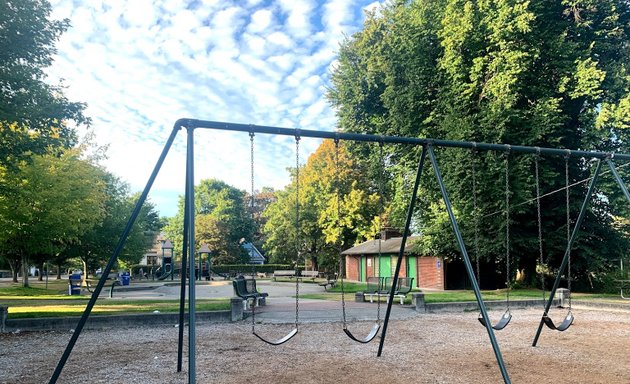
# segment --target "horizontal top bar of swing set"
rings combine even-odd
[[[248,124],[211,121],[192,119],[180,119],[175,123],[174,128],[196,128],[269,134],[282,135],[288,136],[346,140],[368,142],[415,145],[431,145],[435,147],[446,147],[463,148],[504,152],[524,153],[545,155],[607,159],[612,158],[623,160],[630,160],[630,154],[551,148],[477,142],[442,140],[427,138],[417,138],[354,133],[347,133],[286,128]]]

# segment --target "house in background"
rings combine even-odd
[[[380,239],[370,240],[342,252],[345,259],[346,279],[365,282],[370,276],[390,277],[394,275],[402,239],[400,232],[388,229],[381,232]],[[446,289],[446,277],[444,261],[442,257],[422,257],[412,252],[413,244],[421,237],[417,236],[409,236],[407,240],[404,253],[405,257],[401,266],[399,277],[414,277],[414,287],[420,288],[442,290]]]

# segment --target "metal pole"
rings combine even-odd
[[[184,326],[185,303],[186,297],[186,271],[185,266],[187,262],[188,238],[188,216],[185,212],[184,217],[182,257],[182,266],[181,271],[180,292],[179,323],[178,338],[178,351],[177,372],[181,372],[182,368],[183,350]],[[189,168],[188,170],[188,163],[186,168],[185,191],[185,202],[184,206],[186,211],[188,204],[188,180]]]
[[[365,142],[390,143],[414,145],[432,145],[436,147],[451,147],[484,150],[490,150],[500,152],[523,153],[558,156],[567,156],[573,158],[595,158],[604,159],[610,156],[610,153],[593,151],[572,150],[551,148],[514,145],[470,142],[434,139],[430,138],[416,138],[353,133],[344,133],[298,129],[294,129],[246,124],[199,120],[195,119],[179,119],[185,121],[192,127],[196,128],[259,133],[289,136],[297,136],[315,138],[347,140]],[[614,157],[623,160],[630,160],[630,154],[621,154],[615,153]]]
[[[544,322],[543,317],[547,315],[552,304],[555,293],[560,283],[561,276],[567,265],[570,251],[575,240],[585,213],[587,205],[590,199],[601,169],[601,160],[598,160],[595,172],[588,189],[587,193],[583,202],[566,250],[561,264],[559,268],[558,273],[551,291],[538,327],[532,346],[536,346],[541,333]],[[573,293],[569,292],[570,296]]]
[[[471,262],[464,243],[463,238],[454,214],[452,208],[437,162],[432,146],[430,144],[428,148],[430,158],[441,192],[452,227],[455,234],[457,242],[461,252],[468,275],[474,290],[477,302],[486,325],[487,330],[501,373],[506,384],[511,382],[504,363],[500,349],[492,328],[491,323],[476,280]]]
[[[617,182],[625,196],[628,201],[629,203],[630,201],[630,194],[625,184],[618,173],[615,167],[613,162],[608,158],[607,157],[606,161],[609,167]],[[621,260],[621,268],[623,271],[623,257]]]
[[[138,216],[150,190],[179,130],[182,121],[178,120],[174,125],[173,129],[156,164],[142,193],[139,198],[114,251],[103,271],[103,273],[69,341],[67,346],[54,371],[48,384],[56,383],[66,362],[69,357],[78,338],[102,290],[113,265],[121,251],[137,217]]]
[[[196,360],[195,349],[196,345],[195,326],[196,309],[195,284],[194,276],[195,260],[195,214],[194,210],[195,206],[194,201],[194,128],[188,127],[187,144],[187,190],[188,194],[186,212],[188,219],[188,248],[189,262],[188,262],[190,269],[189,276],[189,332],[188,345],[189,349],[188,366],[189,366],[188,379],[189,384],[196,384]]]
[[[412,194],[408,208],[407,215],[397,262],[389,298],[380,341],[377,356],[380,357],[382,353],[392,306],[394,299],[394,294],[398,281],[398,277],[401,267],[401,262],[403,258],[405,248],[414,208],[421,175],[426,154],[426,148],[423,146],[418,166]]]

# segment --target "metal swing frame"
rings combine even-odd
[[[176,121],[143,191],[139,197],[115,248],[103,271],[102,277],[97,284],[48,383],[56,383],[80,335],[105,284],[106,279],[125,244],[128,236],[144,204],[178,132],[183,128],[187,130],[185,218],[185,253],[189,259],[190,276],[194,276],[196,250],[194,235],[194,129],[208,129],[300,137],[339,139],[366,142],[381,142],[422,147],[414,188],[410,201],[401,249],[404,248],[415,203],[420,176],[427,153],[430,159],[468,275],[472,283],[478,305],[487,325],[486,329],[504,382],[511,383],[498,343],[488,319],[486,308],[474,276],[474,272],[441,175],[433,147],[462,148],[504,152],[509,148],[512,152],[558,156],[567,155],[573,158],[585,157],[599,159],[597,167],[571,238],[571,243],[575,240],[585,206],[590,198],[601,167],[601,160],[606,160],[629,203],[630,195],[610,160],[614,157],[625,161],[630,160],[630,154],[614,154],[603,152],[520,146],[509,146],[505,144],[480,143],[424,138],[399,137],[352,133],[339,133],[324,131],[306,130],[191,119],[185,118]],[[196,335],[195,282],[189,278],[188,375],[188,384],[196,383]],[[381,356],[386,336],[386,332],[401,264],[403,258],[399,256],[397,263],[377,356]],[[566,253],[552,291],[552,298],[559,283],[560,275],[566,266]],[[533,345],[535,345],[542,328],[543,318],[540,325]],[[179,349],[183,347],[183,338],[180,332]],[[179,330],[185,328],[181,316]],[[546,310],[552,305],[548,300]]]

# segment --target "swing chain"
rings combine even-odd
[[[510,292],[511,288],[510,269],[510,200],[509,177],[509,161],[511,146],[507,144],[507,149],[505,153],[505,183],[506,225],[506,269],[507,299],[506,297],[507,305],[508,311],[510,307]]]
[[[335,149],[335,155],[334,159],[335,163],[335,178],[336,204],[336,211],[337,219],[336,217],[339,238],[338,241],[338,250],[339,258],[338,269],[341,282],[342,308],[343,329],[347,329],[346,311],[345,294],[343,274],[342,266],[343,260],[341,253],[342,251],[342,233],[340,215],[340,201],[339,158],[339,139],[337,134],[334,139]]]
[[[296,148],[296,255],[295,268],[297,273],[298,268],[298,264],[300,259],[300,218],[299,214],[300,210],[299,197],[300,197],[299,190],[299,145],[300,139],[299,130],[297,130],[295,138]],[[295,326],[297,330],[299,321],[299,280],[300,279],[296,278],[296,294],[295,317]]]
[[[571,310],[571,298],[572,294],[571,281],[571,256],[570,239],[571,235],[570,226],[570,203],[569,164],[570,152],[568,149],[565,158],[565,181],[566,191],[565,195],[566,209],[566,229],[568,261],[567,268],[567,278],[568,280],[567,285],[569,293],[569,310]]]
[[[476,267],[477,281],[479,287],[481,285],[480,274],[480,260],[479,237],[479,217],[477,197],[476,169],[477,156],[478,152],[476,146],[476,142],[473,142],[473,148],[471,152],[472,157],[471,161],[472,173],[473,203],[474,227],[474,242],[476,263]]]
[[[545,282],[544,267],[545,265],[543,249],[542,228],[541,202],[539,174],[540,149],[537,147],[537,154],[535,158],[535,179],[537,210],[537,226],[538,232],[539,254],[539,262],[541,270],[541,282],[542,288],[543,302],[547,301],[546,300],[545,293]]]
[[[381,140],[379,142],[379,176],[378,180],[379,198],[380,205],[379,210],[379,229],[378,254],[379,278],[381,274],[381,269],[380,267],[381,263],[382,251],[381,247],[382,243],[382,221],[384,206],[384,188],[383,184],[384,168],[384,160],[383,149],[384,143],[381,136]],[[377,324],[381,325],[380,324],[381,319],[380,315],[381,309],[381,301],[379,297],[377,304]],[[391,259],[390,261],[390,269],[391,267]]]
[[[251,182],[251,186],[250,207],[252,219],[254,219],[254,138],[255,134],[251,130],[249,134],[250,138],[250,162]],[[252,324],[251,322],[252,333],[255,333],[256,299],[254,299],[252,305]],[[252,262],[252,275],[255,276],[255,268]],[[252,243],[253,246],[253,240]]]

